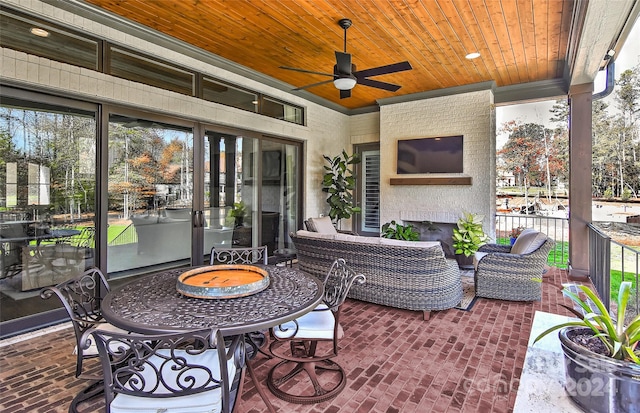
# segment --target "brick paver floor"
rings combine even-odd
[[[432,313],[430,321],[423,321],[421,313],[348,300],[344,307],[343,320],[345,335],[337,361],[348,373],[348,382],[344,391],[332,400],[314,405],[294,405],[276,398],[264,388],[278,412],[383,412],[387,413],[436,412],[509,412],[513,409],[534,314],[536,310],[565,315],[570,315],[559,303],[569,303],[560,293],[558,286],[567,280],[567,271],[553,268],[544,276],[541,302],[523,303],[502,301],[479,298],[470,311],[450,310]],[[75,356],[71,354],[74,344],[72,328],[64,329],[24,341],[0,347],[0,412],[66,412],[72,397],[85,387],[86,381],[74,378]],[[247,376],[238,412],[253,413],[267,411],[252,382]],[[258,356],[254,363],[258,382],[264,383],[268,371],[277,361]],[[104,399],[98,398],[81,406],[83,412],[104,412]],[[93,369],[98,373],[97,363]]]

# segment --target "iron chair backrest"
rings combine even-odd
[[[324,288],[324,304],[333,311],[337,312],[346,299],[350,289],[354,283],[361,285],[365,283],[366,277],[362,274],[357,273],[347,265],[344,259],[340,258],[335,260],[323,280]]]
[[[85,356],[83,351],[87,346],[85,332],[92,327],[99,323],[104,323],[100,307],[103,295],[110,291],[106,278],[98,268],[90,268],[77,277],[68,280],[52,287],[47,287],[42,290],[40,296],[44,299],[48,299],[55,294],[59,298],[70,318],[75,332],[77,348],[76,378],[82,373],[82,361]]]
[[[232,412],[234,403],[231,399],[231,391],[236,389],[236,399],[239,388],[232,386],[234,382],[241,386],[239,378],[243,374],[245,355],[241,336],[237,336],[226,342],[221,331],[214,329],[206,329],[187,332],[157,335],[151,335],[132,333],[125,334],[104,331],[98,329],[91,332],[95,340],[103,371],[106,412],[109,413],[113,402],[118,394],[150,399],[160,398],[166,400],[160,403],[170,403],[169,398],[198,394],[219,389],[221,393],[221,412]],[[215,396],[206,396],[206,403],[217,404]],[[139,399],[134,402],[145,403]],[[189,408],[181,404],[180,408]]]
[[[314,309],[313,311],[321,311],[332,310],[335,320],[333,337],[333,351],[337,356],[338,350],[338,345],[340,313],[341,306],[344,303],[351,288],[354,283],[360,285],[365,284],[366,278],[362,273],[357,273],[347,265],[344,259],[340,258],[334,261],[331,267],[323,280],[324,288],[324,295],[323,302],[327,308]]]
[[[218,248],[212,247],[210,257],[210,265],[219,264],[255,264],[257,263],[267,265],[268,263],[268,255],[267,246],[241,248]]]

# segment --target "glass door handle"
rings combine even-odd
[[[199,211],[194,211],[193,218],[193,226],[197,228],[198,227],[204,227],[204,214],[202,210],[197,210]]]

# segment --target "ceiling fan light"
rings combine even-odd
[[[356,79],[349,77],[343,77],[341,78],[336,78],[333,82],[336,88],[340,90],[350,90],[355,87],[356,83],[357,83]]]

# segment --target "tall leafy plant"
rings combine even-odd
[[[323,157],[328,164],[324,166],[325,172],[323,179],[323,191],[329,194],[327,201],[330,207],[329,215],[333,222],[339,224],[340,219],[349,219],[354,213],[362,211],[361,209],[353,205],[353,196],[352,191],[354,190],[356,181],[350,166],[360,163],[360,159],[357,154],[349,155],[343,150],[341,154],[332,158],[324,154]]]
[[[455,250],[455,254],[465,255],[467,257],[472,256],[482,245],[486,244],[489,238],[484,232],[482,224],[483,216],[473,213],[465,213],[463,217],[458,220],[457,227],[453,227],[453,247]]]

